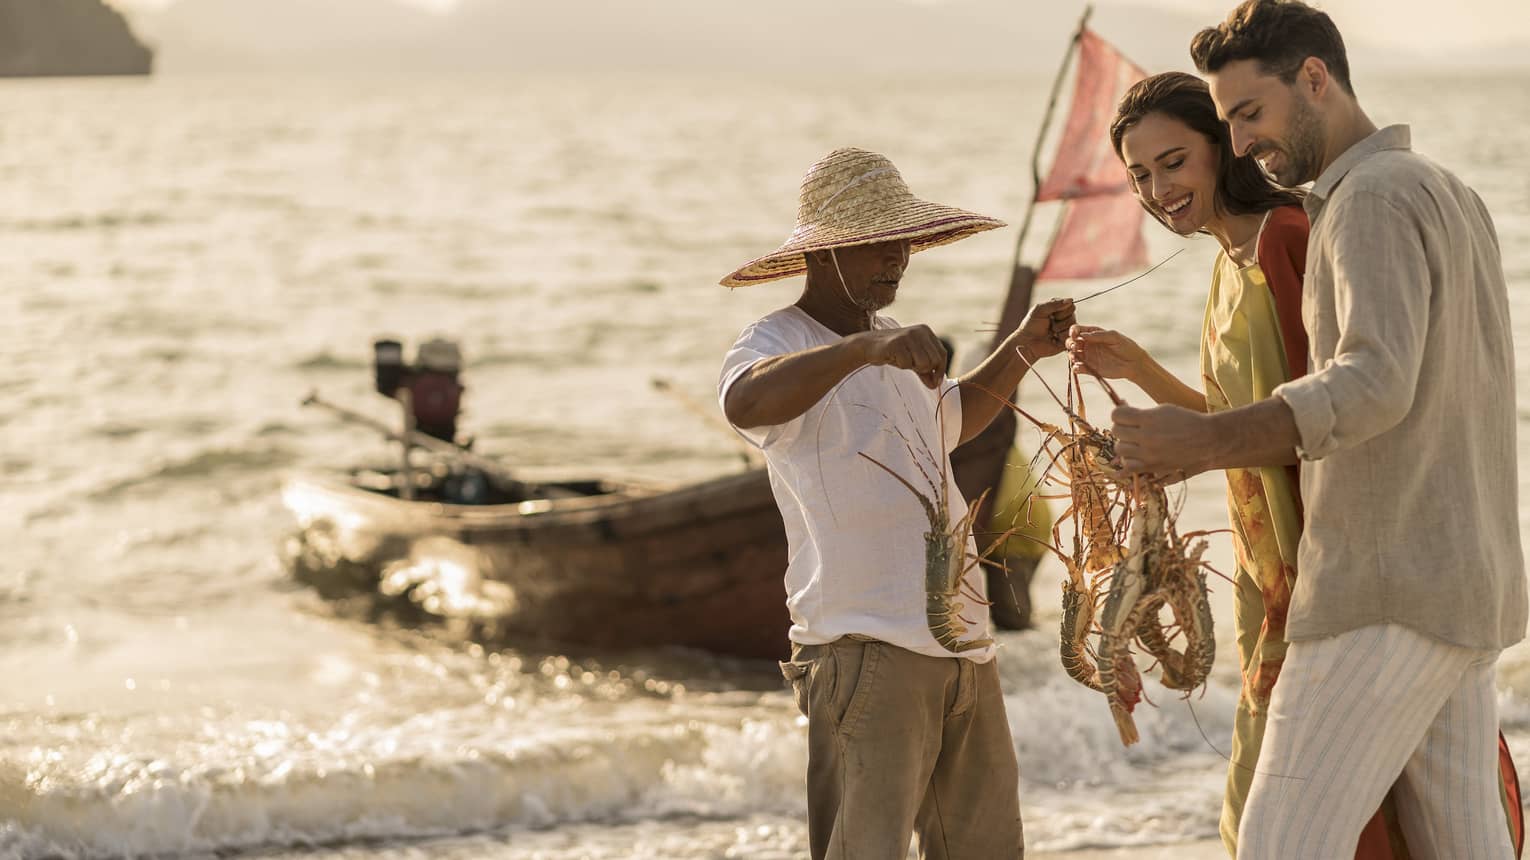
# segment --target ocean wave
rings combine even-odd
[[[24,568],[0,577],[0,607],[9,610],[14,610],[31,601],[34,593],[31,588],[32,573]]]
[[[301,370],[354,370],[371,368],[371,360],[353,356],[338,356],[325,350],[307,356],[294,363],[291,367]]]
[[[202,741],[183,740],[172,754],[156,758],[133,750],[125,733],[91,756],[40,750],[23,760],[0,761],[0,807],[18,811],[10,828],[0,828],[0,857],[78,859],[205,852],[230,853],[353,843],[685,820],[742,821],[764,814],[797,821],[804,807],[805,728],[785,692],[709,695],[626,703],[612,711],[569,710],[567,702],[503,716],[481,707],[426,711],[374,729],[347,718],[330,730],[309,730],[290,721],[249,722],[228,727],[235,737],[218,741],[215,727],[205,727]],[[1213,835],[1224,767],[1214,754],[1196,752],[1200,734],[1181,713],[1141,714],[1144,744],[1123,752],[1107,714],[1097,722],[1064,690],[1045,689],[1006,697],[1021,762],[1023,797],[1033,844],[1053,850],[1176,841]],[[1092,728],[1072,732],[1070,722],[1087,722]]]
[[[0,828],[0,857],[91,859],[96,858],[247,850],[447,835],[597,822],[621,823],[676,816],[741,817],[765,810],[795,811],[799,803],[803,751],[793,723],[779,719],[717,725],[695,720],[636,722],[623,718],[621,725],[545,726],[538,732],[478,728],[473,738],[410,721],[383,732],[297,737],[279,723],[251,724],[245,751],[221,750],[221,761],[198,760],[209,751],[186,748],[182,757],[149,759],[124,750],[104,751],[71,765],[61,753],[38,750],[28,760],[0,762],[0,807],[15,811],[11,823]]]
[[[167,214],[153,211],[108,211],[98,213],[63,215],[53,217],[0,219],[0,227],[20,231],[42,232],[91,231],[124,227],[141,227],[162,225],[173,221]]]
[[[589,362],[583,361],[578,353],[568,354],[559,354],[551,350],[542,351],[522,350],[508,350],[506,351],[489,351],[473,358],[471,363],[475,367],[489,367],[512,366],[531,368],[546,368],[580,366],[587,366]]]
[[[1227,752],[1226,741],[1231,731],[1237,692],[1212,685],[1196,691],[1191,700],[1180,700],[1180,694],[1149,681],[1145,692],[1158,704],[1139,703],[1133,716],[1142,740],[1131,748],[1123,746],[1104,697],[1064,677],[1055,676],[1006,699],[1022,774],[1027,783],[1056,787],[1128,784],[1142,780],[1146,769],[1181,756],[1199,754],[1222,756]]]
[[[471,355],[469,363],[472,368],[511,366],[534,368],[581,366],[589,363],[581,360],[577,354],[572,356],[548,351],[518,350],[487,351],[481,354]],[[352,354],[338,355],[326,349],[307,355],[291,364],[292,368],[305,371],[354,370],[372,370],[371,358]]]
[[[279,421],[269,421],[261,425],[255,432],[255,437],[290,436],[302,433],[301,429],[291,423]]]
[[[222,418],[204,415],[169,416],[149,423],[131,423],[120,421],[110,421],[90,427],[87,432],[92,436],[109,439],[129,439],[144,433],[167,433],[183,436],[204,436],[220,429],[225,425]]]
[[[182,458],[163,461],[142,472],[110,482],[90,494],[89,498],[95,501],[109,500],[129,492],[164,483],[263,471],[285,467],[296,462],[297,454],[284,446],[264,446],[253,448],[210,448]]]
[[[499,301],[512,291],[509,283],[489,281],[479,282],[457,281],[446,281],[434,284],[431,288],[435,295],[443,299],[478,300],[490,300]]]

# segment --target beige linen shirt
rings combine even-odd
[[[1528,607],[1517,510],[1515,370],[1506,287],[1496,231],[1479,196],[1452,174],[1411,150],[1408,126],[1382,128],[1345,152],[1318,178],[1305,204],[1311,223],[1301,314],[1309,336],[1309,375],[1275,388],[1297,419],[1305,522],[1286,634],[1291,641],[1324,637],[1378,623],[1397,623],[1448,643],[1479,649],[1501,649],[1523,638]]]

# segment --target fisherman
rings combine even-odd
[[[959,380],[946,376],[946,350],[926,325],[903,326],[879,312],[894,301],[913,253],[1003,226],[998,220],[915,198],[886,156],[846,147],[812,165],[801,186],[796,227],[786,243],[725,277],[722,285],[740,287],[806,274],[806,285],[797,301],[750,324],[724,358],[718,400],[729,422],[763,453],[788,538],[789,560],[785,580],[793,656],[781,666],[808,721],[808,824],[812,858],[904,857],[916,832],[922,857],[970,860],[1023,857],[1017,763],[994,659],[982,570],[975,562],[964,571],[946,614],[940,594],[926,594],[926,534],[958,530],[968,511],[954,480],[949,453],[989,425],[1034,361],[1060,353],[1074,316],[1071,299],[1039,304],[991,356]],[[969,536],[964,551],[973,559],[977,550]]]

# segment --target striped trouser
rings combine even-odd
[[[1414,860],[1507,860],[1514,855],[1499,791],[1495,673],[1499,652],[1473,650],[1443,643],[1399,625],[1386,624],[1357,629],[1330,638],[1292,642],[1273,693],[1267,728],[1239,832],[1239,860],[1337,860],[1354,857],[1361,829],[1395,782],[1398,817]]]

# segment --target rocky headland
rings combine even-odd
[[[153,51],[138,39],[121,13],[100,0],[0,0],[0,77],[81,76],[108,75],[146,75],[153,70]]]

